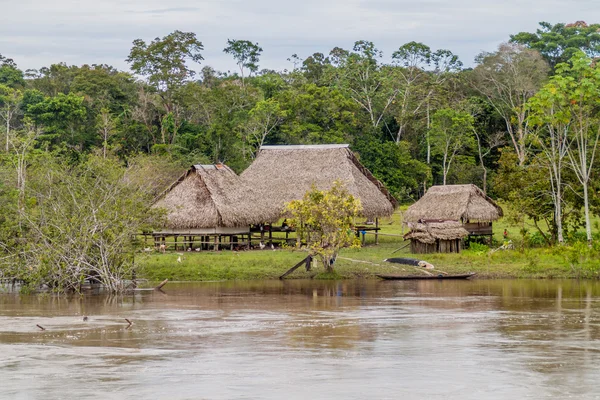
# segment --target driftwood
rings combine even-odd
[[[134,288],[131,290],[136,291],[158,291],[162,292],[162,288],[168,283],[168,279],[163,280],[158,286],[151,288]]]
[[[158,290],[162,289],[162,287],[166,285],[167,282],[168,284],[168,279],[166,279],[160,283],[160,284],[153,289]]]
[[[128,326],[125,328],[128,329],[132,326],[132,323],[129,319],[125,318],[125,322],[126,321],[128,322]]]
[[[279,277],[279,279],[283,279],[284,278],[291,273],[304,264],[308,272],[310,269],[310,265],[312,261],[312,256],[309,255],[301,261],[299,262]]]
[[[44,331],[46,330],[47,329],[38,324],[36,324],[37,327],[43,331]]]

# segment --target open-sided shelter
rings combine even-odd
[[[200,242],[206,245],[209,237],[217,244],[224,235],[230,239],[231,247],[247,234],[249,239],[251,225],[278,218],[278,214],[265,206],[257,192],[245,182],[227,166],[222,164],[214,165],[194,165],[189,169],[162,194],[156,200],[152,207],[166,209],[166,227],[153,233],[154,237],[163,240],[168,236],[178,237],[183,235],[186,246],[195,242],[194,238],[200,236]]]

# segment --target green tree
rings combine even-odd
[[[456,156],[462,152],[473,147],[474,143],[473,138],[473,126],[474,120],[472,116],[465,112],[447,108],[437,111],[432,117],[431,140],[434,153],[436,153],[442,156],[442,163],[443,185],[446,185],[448,173]]]
[[[133,46],[126,61],[131,64],[131,69],[137,74],[147,77],[150,84],[158,89],[168,92],[180,87],[186,81],[194,77],[195,73],[187,64],[188,60],[199,64],[203,59],[201,52],[204,48],[202,43],[197,39],[195,34],[190,32],[182,32],[177,30],[162,38],[156,38],[148,44],[140,38],[133,41]]]
[[[22,71],[18,69],[16,63],[12,59],[4,57],[0,53],[0,85],[5,85],[12,88],[21,88],[25,87],[24,75]]]
[[[227,46],[223,51],[227,54],[232,55],[239,67],[242,79],[242,85],[245,86],[245,78],[244,69],[250,70],[250,74],[257,72],[258,70],[258,64],[260,56],[263,50],[258,44],[245,40],[237,40],[227,39]]]
[[[322,53],[317,52],[306,58],[302,63],[302,70],[305,76],[310,82],[315,84],[322,85],[326,84],[326,71],[331,68],[331,60]]]
[[[371,42],[362,40],[355,42],[352,52],[335,47],[330,53],[330,59],[336,68],[331,69],[333,86],[356,103],[362,111],[366,113],[367,124],[374,128],[379,128],[390,114],[390,108],[399,91],[394,86],[395,78],[391,73],[391,69],[382,67],[379,60],[382,56],[381,51]]]
[[[409,143],[405,141],[396,142],[392,141],[383,141],[370,134],[364,134],[354,140],[352,148],[359,155],[361,163],[371,171],[376,178],[384,182],[394,197],[402,203],[411,203],[418,200],[421,183],[431,181],[431,171],[428,165],[412,157]]]
[[[2,84],[0,84],[0,117],[5,121],[5,136],[6,134],[5,149],[8,153],[10,149],[9,147],[12,123],[20,111],[22,99],[22,95],[21,91]]]
[[[508,135],[518,157],[519,165],[524,165],[527,155],[527,149],[530,136],[527,102],[544,84],[548,75],[549,67],[538,52],[515,44],[501,44],[496,52],[480,54],[477,59],[478,65],[473,72],[473,84],[475,89],[485,97],[499,115],[504,119]]]
[[[130,279],[132,271],[132,253],[137,246],[132,238],[145,226],[160,220],[160,215],[148,210],[151,199],[144,187],[137,184],[135,167],[125,168],[114,160],[92,156],[76,166],[68,166],[48,155],[30,168],[30,176],[27,186],[28,201],[20,212],[25,224],[24,241],[19,247],[8,249],[8,258],[1,261],[11,264],[18,258],[20,267],[15,277],[23,280],[35,289],[44,284],[58,292],[78,292],[85,279],[92,279],[102,283],[110,292],[120,292],[126,289],[125,279]],[[15,268],[5,264],[2,268]]]
[[[583,51],[587,56],[593,58],[600,55],[600,24],[588,24],[583,21],[576,21],[578,22],[568,24],[562,23],[553,24],[546,22],[539,22],[540,28],[535,33],[525,32],[521,32],[511,36],[510,42],[520,44],[539,51],[552,67],[562,62],[567,62],[573,55],[579,51]]]
[[[102,108],[99,113],[97,117],[97,123],[96,125],[99,133],[102,139],[102,150],[103,158],[107,158],[107,151],[110,137],[115,134],[116,126],[117,121],[108,108]]]
[[[294,226],[299,237],[306,242],[310,256],[319,257],[326,272],[333,272],[333,264],[340,249],[349,246],[359,246],[359,242],[354,233],[353,227],[355,220],[362,208],[360,201],[348,192],[340,181],[336,181],[329,190],[319,190],[314,187],[304,195],[303,200],[294,200],[286,204],[286,211],[290,213],[293,217],[288,221]]]
[[[58,145],[63,142],[82,151],[91,142],[94,135],[90,135],[83,130],[85,119],[87,114],[87,110],[83,104],[84,98],[70,93],[67,95],[60,93],[54,97],[47,97],[41,102],[27,105],[27,114],[32,117],[33,121],[43,128],[44,134],[40,139],[52,143],[50,144]]]
[[[244,141],[248,146],[251,158],[253,159],[260,148],[265,142],[267,136],[280,126],[287,114],[286,110],[282,110],[281,105],[274,98],[260,101],[249,111],[249,120],[243,125]]]
[[[537,128],[535,134],[535,143],[541,150],[539,159],[544,161],[547,168],[550,185],[550,192],[554,209],[554,221],[558,243],[564,244],[563,215],[564,191],[565,183],[563,177],[565,173],[564,169],[567,163],[569,146],[571,139],[570,131],[571,117],[569,107],[570,101],[562,82],[554,78],[528,101],[528,105],[531,110],[529,117],[533,125]]]
[[[501,149],[501,154],[496,175],[494,177],[494,190],[497,196],[503,200],[506,207],[506,217],[509,223],[520,227],[522,235],[526,235],[531,223],[544,239],[547,244],[551,244],[551,240],[548,236],[548,231],[553,231],[554,210],[549,189],[550,182],[547,178],[547,170],[543,164],[538,162],[537,157],[532,158],[528,165],[519,165],[517,156],[512,148],[506,147]],[[541,222],[545,222],[545,227],[541,226]]]
[[[204,48],[202,43],[197,39],[195,34],[190,32],[182,32],[178,30],[162,38],[157,38],[148,44],[140,39],[134,40],[132,49],[126,61],[131,64],[131,68],[135,74],[147,77],[149,84],[157,90],[164,107],[160,121],[173,122],[172,126],[161,125],[161,138],[163,144],[173,144],[176,139],[178,129],[181,124],[181,118],[177,98],[177,93],[183,85],[195,76],[195,71],[187,65],[188,61],[194,62],[199,64],[203,59],[201,52]],[[173,128],[169,134],[169,127]]]
[[[434,51],[427,45],[413,41],[405,44],[392,54],[393,63],[399,67],[393,69],[393,74],[397,79],[397,85],[398,97],[393,101],[396,121],[399,131],[394,135],[397,142],[401,140],[410,121],[415,119],[419,114],[425,114],[426,122],[427,163],[430,163],[430,155],[431,149],[429,135],[431,107],[435,94],[440,91],[441,87],[446,81],[450,74],[459,71],[463,63],[449,50],[441,49]]]
[[[287,115],[281,125],[279,141],[283,143],[296,144],[309,144],[340,143],[348,141],[357,128],[357,121],[354,114],[358,111],[355,103],[346,97],[338,90],[313,84],[307,84],[283,92],[276,98]]]
[[[592,179],[600,135],[600,66],[580,51],[571,58],[569,63],[561,63],[556,66],[556,75],[551,79],[551,84],[555,86],[557,92],[561,92],[558,98],[564,110],[561,114],[562,124],[569,124],[571,146],[568,147],[567,152],[570,164],[578,179],[583,193],[585,223],[587,240],[590,247],[592,243],[589,185]]]

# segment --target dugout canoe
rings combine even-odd
[[[468,279],[476,275],[476,273],[469,273],[465,274],[445,275],[442,274],[426,275],[407,275],[385,274],[376,274],[376,276],[382,279],[387,280],[436,280],[451,279],[453,280]]]

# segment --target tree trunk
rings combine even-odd
[[[11,112],[7,111],[6,122],[6,151],[8,154],[9,150],[9,146],[10,128],[10,113]]]
[[[444,154],[443,163],[443,185],[446,185],[447,171],[448,173],[447,166],[447,154]]]
[[[588,188],[588,184],[587,181],[583,184],[584,198],[585,222],[586,226],[586,235],[589,248],[590,247],[592,246],[592,239],[591,226],[589,206]]]
[[[522,126],[519,126],[517,131],[518,141],[517,153],[519,161],[519,166],[523,166],[525,162],[526,154],[526,147],[524,135],[526,135]]]
[[[429,134],[430,124],[430,114],[429,101],[427,104],[426,117],[427,121],[426,132],[427,155],[427,164],[430,165],[431,161],[431,147]]]

